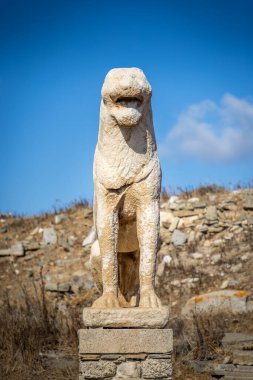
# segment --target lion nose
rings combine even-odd
[[[120,82],[121,88],[122,90],[126,91],[131,87],[131,83],[129,82],[129,78],[124,78],[123,80],[122,78],[121,84]]]

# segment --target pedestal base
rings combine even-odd
[[[136,307],[128,308],[103,309],[93,308],[83,308],[83,321],[85,327],[98,327],[121,328],[127,327],[136,328],[163,328],[167,324],[169,317],[169,310],[167,306],[165,306],[158,308],[140,308]]]
[[[172,330],[168,329],[134,329],[130,328],[112,329],[94,328],[96,329],[83,329],[79,330],[79,355],[80,365],[79,380],[94,379],[111,379],[115,380],[122,379],[163,379],[172,380],[172,355],[173,341]]]

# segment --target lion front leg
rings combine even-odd
[[[96,214],[97,231],[102,260],[102,278],[103,294],[93,303],[92,307],[105,308],[111,308],[120,307],[118,299],[118,273],[117,250],[118,224],[118,212],[114,202],[110,202],[110,197],[103,198],[105,197],[98,196],[99,206],[97,207]]]
[[[159,236],[159,200],[154,199],[147,202],[143,202],[139,207],[137,215],[137,231],[140,248],[140,266],[139,270],[140,274],[140,300],[139,307],[149,307],[153,308],[157,307],[161,307],[161,302],[154,289],[156,256]]]

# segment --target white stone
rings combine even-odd
[[[175,218],[172,212],[166,211],[160,211],[160,226],[161,224],[161,227],[164,222],[167,223],[171,223],[173,222]]]
[[[224,244],[224,240],[222,239],[217,239],[213,241],[213,245],[215,246],[219,246]]]
[[[68,220],[68,216],[64,214],[56,214],[54,220],[55,224],[59,224],[64,221]]]
[[[169,255],[165,255],[163,258],[164,263],[168,266],[169,266],[172,260],[172,257]]]
[[[203,258],[203,254],[198,252],[194,252],[196,253],[192,253],[191,255],[194,259],[199,260],[197,259],[202,259]]]
[[[177,203],[181,203],[179,202],[181,201],[178,196],[171,196],[168,201],[169,204]]]
[[[221,254],[214,254],[211,258],[211,263],[214,264],[218,264],[221,260]]]
[[[196,197],[193,197],[189,199],[188,202],[192,203],[196,203],[200,201],[200,199]]]
[[[222,289],[226,289],[229,285],[229,280],[224,280],[222,283],[220,288]]]
[[[171,224],[169,228],[169,231],[172,232],[177,228],[178,224],[180,219],[178,217],[174,217],[171,222]]]
[[[97,236],[95,228],[93,227],[90,231],[88,235],[83,241],[82,246],[90,245],[94,243],[97,238]]]
[[[50,228],[45,228],[43,231],[43,239],[46,244],[48,244],[52,245],[57,243],[57,234],[54,228],[55,227],[48,227]]]

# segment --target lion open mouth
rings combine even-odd
[[[139,97],[135,96],[121,96],[117,98],[115,102],[117,104],[128,107],[137,107],[141,105],[142,101],[143,100]]]

